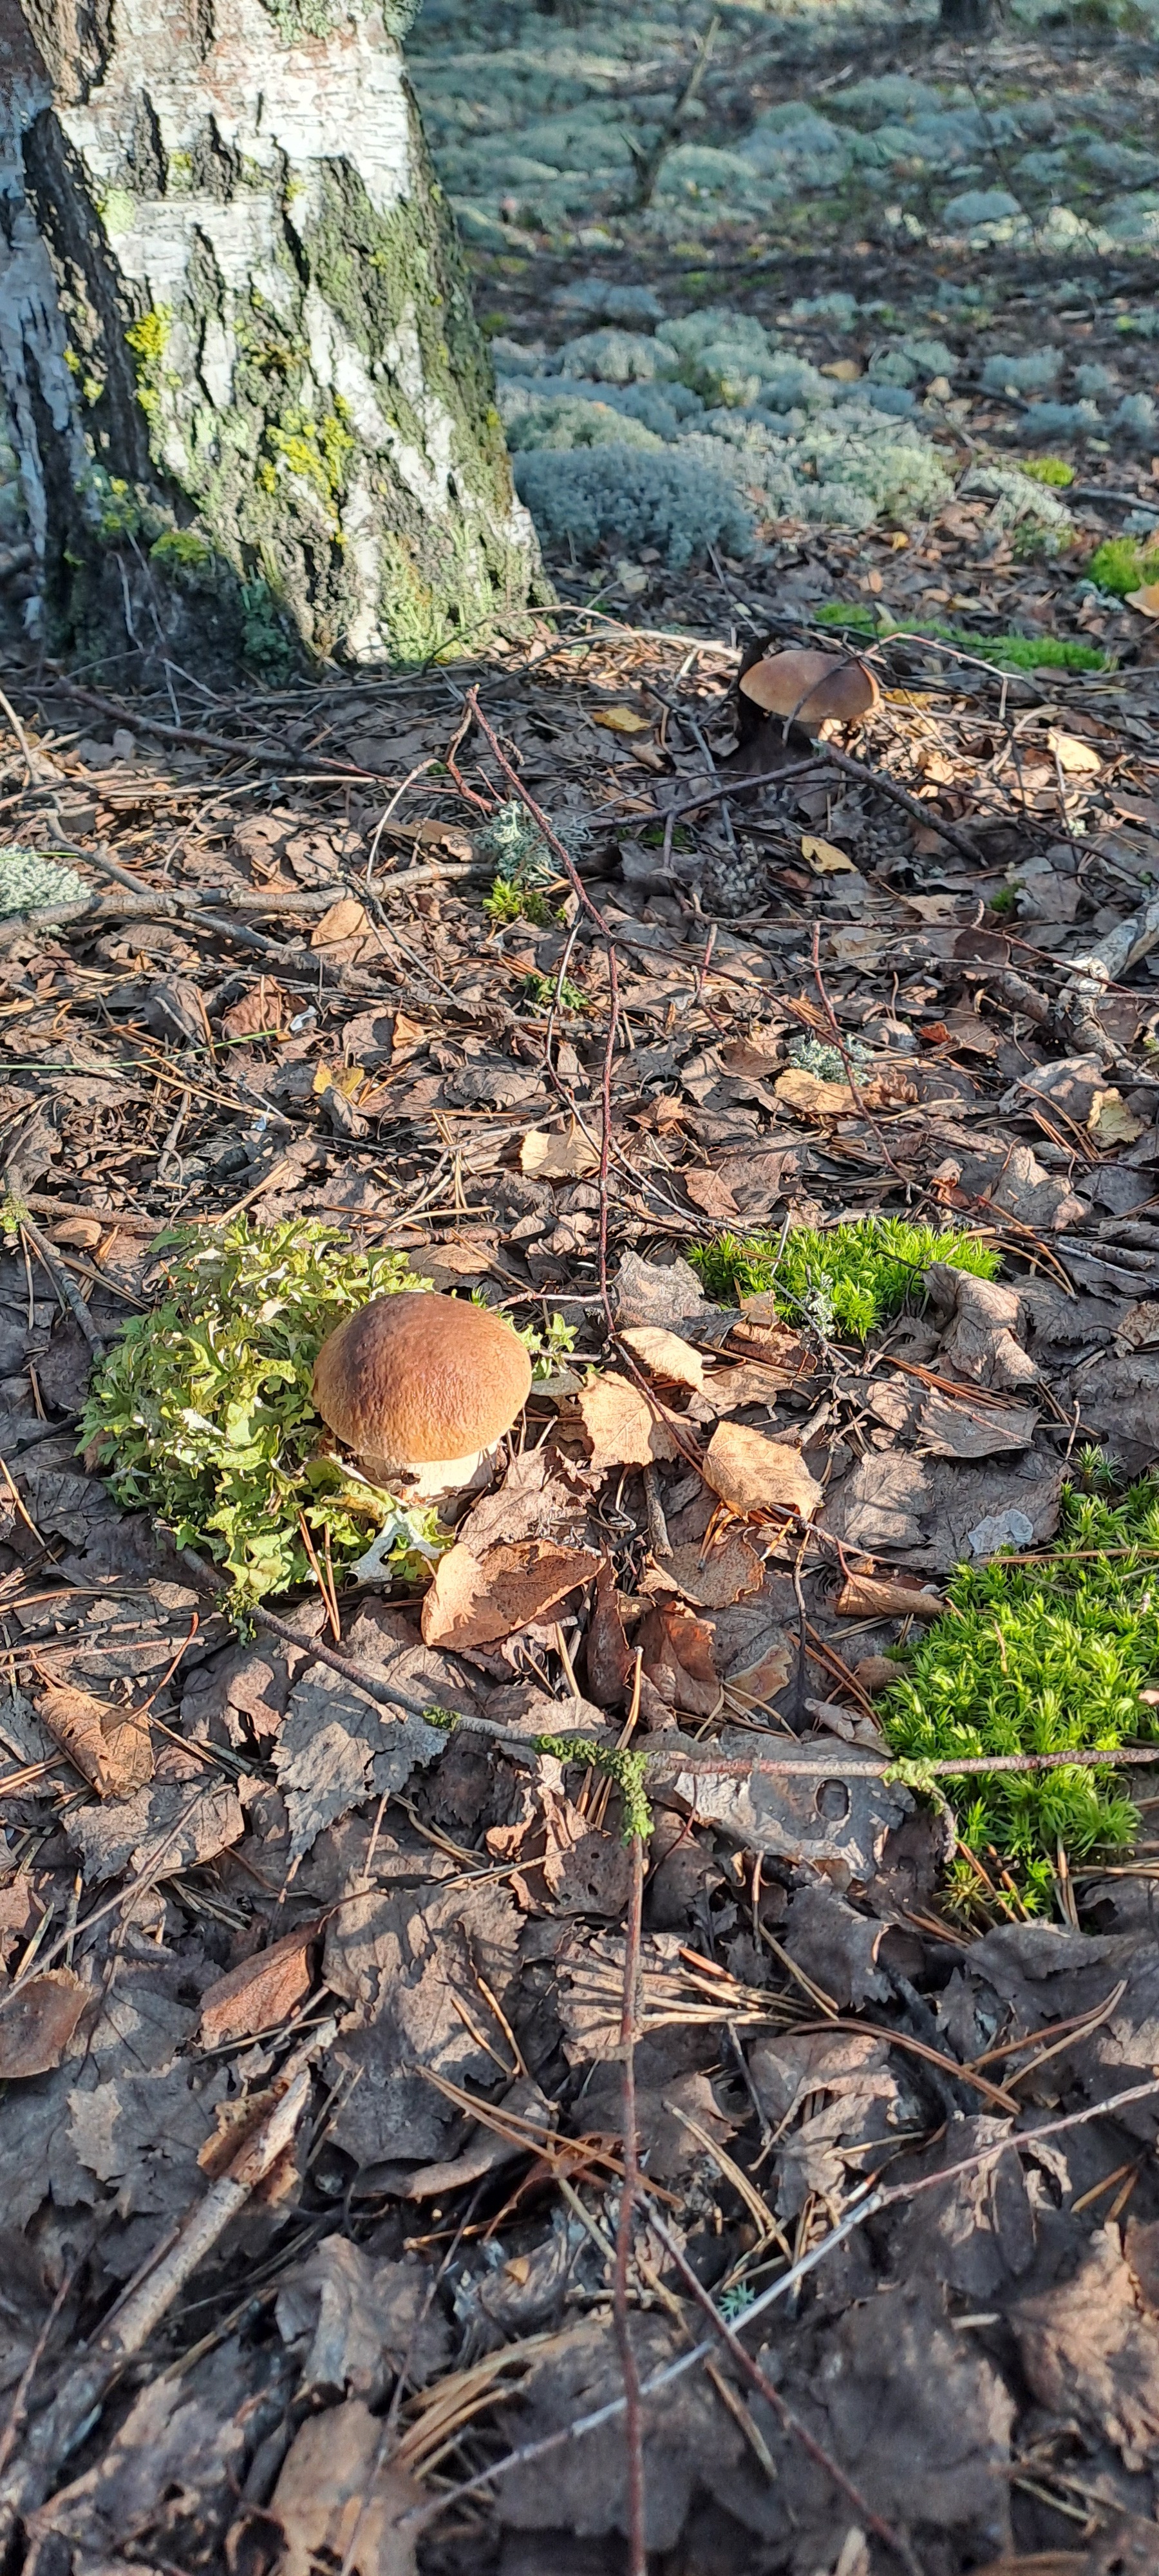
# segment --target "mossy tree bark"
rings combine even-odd
[[[237,649],[275,666],[298,643],[315,656],[413,663],[512,625],[541,579],[532,524],[513,494],[493,385],[448,210],[430,164],[400,52],[408,1],[306,0],[28,0],[0,0],[0,362],[52,644],[185,657],[198,648]]]

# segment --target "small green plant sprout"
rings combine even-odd
[[[546,1016],[554,1006],[564,1011],[583,1012],[590,1007],[589,997],[565,974],[559,987],[558,1004],[556,1000],[556,978],[535,972],[525,976],[523,987],[524,1000],[538,1014]]]
[[[532,1359],[532,1382],[542,1384],[569,1360],[574,1350],[577,1328],[567,1324],[558,1310],[542,1324],[529,1323],[521,1326],[506,1310],[501,1310]],[[486,1306],[489,1302],[480,1289],[471,1291],[471,1303]]]
[[[1001,1257],[972,1235],[909,1222],[894,1216],[854,1220],[825,1230],[792,1227],[783,1237],[722,1235],[708,1245],[691,1247],[688,1257],[702,1279],[707,1294],[716,1299],[774,1292],[779,1310],[788,1320],[812,1320],[819,1331],[861,1342],[880,1323],[901,1310],[931,1262],[939,1260],[983,1278],[995,1277]]]
[[[336,1229],[303,1219],[259,1231],[242,1215],[214,1234],[189,1228],[165,1238],[165,1294],[155,1310],[134,1318],[97,1366],[81,1422],[82,1443],[92,1463],[103,1466],[120,1503],[159,1514],[181,1545],[204,1549],[224,1567],[240,1609],[266,1595],[317,1581],[317,1561],[325,1557],[339,1578],[366,1554],[368,1542],[399,1509],[398,1499],[371,1486],[333,1454],[312,1401],[313,1362],[327,1333],[370,1298],[432,1284],[411,1275],[400,1252],[355,1249]],[[434,1533],[425,1527],[396,1533],[401,1562]]]
[[[526,920],[539,927],[546,927],[552,920],[552,912],[543,894],[497,876],[490,892],[483,899],[483,910],[495,928],[505,928],[520,920]]]
[[[1050,1553],[1030,1566],[997,1557],[983,1568],[960,1570],[949,1587],[950,1610],[923,1635],[902,1678],[878,1701],[877,1714],[891,1749],[905,1759],[934,1762],[985,1755],[1106,1749],[1107,1765],[943,1779],[963,1850],[982,1858],[996,1849],[1014,1876],[1023,1908],[1034,1912],[1049,1903],[1059,1847],[1073,1860],[1130,1843],[1138,1825],[1137,1809],[1115,1782],[1115,1754],[1127,1741],[1159,1738],[1156,1715],[1140,1695],[1159,1670],[1159,1486],[1147,1479],[1131,1488],[1118,1504],[1070,1489],[1064,1497],[1059,1536]]]
[[[1125,598],[1132,592],[1159,579],[1159,547],[1142,550],[1134,538],[1120,537],[1104,541],[1091,558],[1087,568],[1087,578],[1110,595]]]

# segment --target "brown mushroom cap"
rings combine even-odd
[[[753,664],[738,680],[741,693],[768,715],[795,721],[805,731],[814,736],[827,718],[850,725],[860,722],[878,702],[879,691],[872,673],[856,658],[841,659],[804,647],[779,653]]]
[[[409,1291],[374,1299],[339,1325],[324,1342],[314,1366],[313,1399],[319,1413],[344,1446],[379,1470],[415,1470],[432,1463],[464,1460],[490,1448],[512,1424],[532,1384],[529,1352],[508,1324],[488,1309],[436,1293]]]

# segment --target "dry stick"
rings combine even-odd
[[[628,2576],[647,2576],[647,2561],[642,2420],[639,2369],[630,2333],[628,2292],[634,2213],[640,2185],[635,2075],[644,1870],[642,1837],[636,1832],[630,1846],[631,1874],[626,1930],[620,2036],[624,2173],[617,2226],[613,2288],[614,2325],[624,2387],[628,2522]]]
[[[21,722],[6,695],[0,689],[0,707],[8,721],[19,744],[26,768],[28,786],[33,787],[36,782],[34,766],[28,740]]]
[[[746,2330],[776,2301],[788,2295],[869,2217],[975,2170],[1017,2147],[1038,2145],[1042,2140],[1113,2114],[1159,2092],[1159,2076],[1047,2124],[999,2140],[948,2167],[911,2182],[856,2193],[842,2220],[813,2248],[757,2298],[743,2318]],[[483,2489],[512,2469],[536,2465],[545,2457],[618,2419],[624,2412],[624,2397],[618,2397],[560,2430],[507,2455],[445,2493],[429,2506],[414,2509],[401,2519],[400,2527],[428,2526],[441,2512]],[[704,2361],[715,2349],[715,2336],[709,2336],[641,2383],[641,2401],[657,2395]]]
[[[932,813],[930,805],[925,805],[889,777],[886,773],[839,750],[827,742],[824,748],[824,757],[842,771],[886,795],[924,829],[933,829],[953,846],[975,868],[979,862],[978,850],[967,835],[951,823]]]
[[[20,1230],[30,1241],[59,1296],[77,1324],[95,1359],[103,1356],[105,1345],[94,1324],[86,1303],[67,1272],[57,1258],[54,1249],[46,1240],[30,1216],[25,1205],[16,1199],[13,1203],[19,1210]]]
[[[571,856],[539,805],[522,783],[481,710],[476,687],[466,692],[466,702],[499,764],[501,770],[559,860],[573,890],[598,929],[605,942],[609,976],[609,1019],[602,1075],[602,1136],[597,1181],[599,1197],[599,1290],[610,1335],[615,1329],[607,1282],[608,1191],[611,1128],[611,1083],[619,1016],[619,991],[614,938],[609,926],[583,884]]]
[[[138,2353],[187,2280],[291,2142],[310,2091],[310,2070],[303,2064],[262,2125],[183,2222],[175,2241],[127,2300],[89,2355],[69,2374],[53,2402],[32,2426],[17,2473],[0,2488],[0,2537],[10,2537],[16,2520],[26,2518],[45,2498],[84,2425],[98,2411],[123,2362]]]
[[[786,2434],[799,2443],[813,2462],[835,2483],[858,2515],[908,2571],[906,2576],[924,2576],[921,2564],[907,2538],[880,2517],[838,2463],[829,2455],[787,2404],[777,2388],[746,2349],[713,2302],[658,2212],[649,2210],[649,2227],[660,2239],[686,2287],[750,2384],[772,2409]]]

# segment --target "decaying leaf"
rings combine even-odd
[[[591,1465],[595,1474],[603,1474],[613,1467],[674,1460],[681,1454],[672,1431],[641,1389],[615,1372],[607,1372],[590,1383],[577,1398],[577,1406],[592,1447]]]
[[[703,1471],[708,1484],[738,1515],[757,1517],[770,1510],[791,1511],[809,1521],[823,1500],[823,1488],[812,1476],[797,1450],[787,1443],[776,1441],[759,1431],[727,1421],[718,1423],[705,1457]]]
[[[616,704],[591,709],[594,724],[621,735],[634,735],[652,730],[652,721],[627,704]]]
[[[724,1176],[708,1166],[683,1169],[679,1175],[681,1185],[696,1208],[714,1222],[730,1226],[739,1218],[740,1211],[731,1186]]]
[[[711,1544],[691,1542],[678,1547],[649,1573],[646,1587],[653,1592],[670,1588],[679,1591],[698,1608],[712,1610],[728,1607],[742,1596],[760,1590],[762,1578],[761,1561],[746,1535],[733,1526]]]
[[[464,1649],[499,1641],[554,1611],[567,1595],[592,1579],[600,1562],[590,1551],[566,1548],[545,1540],[530,1539],[490,1548],[480,1559],[461,1544],[452,1548],[440,1560],[422,1608],[422,1634],[425,1643]]]
[[[363,932],[368,927],[368,917],[363,905],[353,897],[342,897],[329,907],[316,924],[310,936],[310,947],[317,949],[343,942]]]
[[[287,1012],[286,998],[280,987],[266,976],[260,976],[254,985],[222,1014],[221,1027],[223,1037],[234,1041],[255,1036],[260,1032],[281,1029]]]
[[[562,1181],[586,1177],[599,1170],[599,1148],[574,1123],[566,1136],[549,1134],[544,1131],[530,1130],[523,1139],[520,1150],[520,1168],[530,1178],[552,1181]]]
[[[1159,582],[1153,582],[1144,585],[1136,591],[1126,594],[1126,604],[1134,608],[1148,618],[1159,618]]]
[[[847,1577],[833,1605],[840,1615],[862,1619],[915,1617],[931,1619],[942,1616],[947,1605],[939,1593],[897,1580],[855,1574]]]
[[[0,2080],[18,2080],[44,2075],[60,2065],[85,2010],[93,2001],[93,1992],[69,1968],[57,1968],[30,1975],[13,1990],[4,1979],[5,2009],[0,2016]]]
[[[585,1644],[587,1694],[599,1708],[613,1709],[625,1706],[630,1691],[635,1659],[629,1647],[618,1604],[614,1571],[608,1557],[600,1562]]]
[[[626,1327],[620,1338],[652,1375],[701,1391],[704,1387],[704,1363],[700,1351],[676,1334],[659,1327],[645,1325]]]
[[[275,2487],[270,2508],[287,2535],[280,2576],[316,2576],[320,2566],[347,2567],[350,2576],[413,2576],[417,2532],[398,2528],[403,2516],[422,2500],[422,2491],[406,2474],[382,2464],[382,2424],[362,2401],[353,2397],[337,2408],[307,2418],[294,2438]]]
[[[1077,736],[1055,728],[1049,728],[1047,736],[1048,746],[1057,759],[1061,769],[1068,775],[1098,775],[1103,762],[1091,743]]]
[[[200,2039],[207,2048],[280,2026],[308,1993],[312,1982],[309,1953],[319,1927],[309,1924],[279,1940],[257,1956],[240,1964],[206,1989],[201,2000]]]
[[[774,1087],[777,1096],[787,1107],[803,1115],[820,1118],[851,1114],[856,1105],[852,1088],[847,1082],[824,1079],[802,1068],[793,1067],[778,1077]]]
[[[1095,1090],[1087,1118],[1087,1131],[1094,1143],[1103,1151],[1118,1145],[1133,1144],[1143,1134],[1143,1121],[1130,1112],[1116,1087]]]
[[[801,855],[814,875],[821,876],[842,873],[858,873],[854,862],[835,844],[813,835],[803,835],[800,844]]]
[[[38,1714],[70,1761],[102,1798],[128,1797],[152,1780],[154,1767],[148,1719],[104,1702],[83,1690],[50,1684],[37,1702]]]
[[[637,1641],[642,1653],[644,1672],[666,1704],[676,1711],[699,1717],[710,1717],[720,1705],[720,1686],[713,1660],[711,1627],[674,1600],[657,1601],[641,1624]]]

